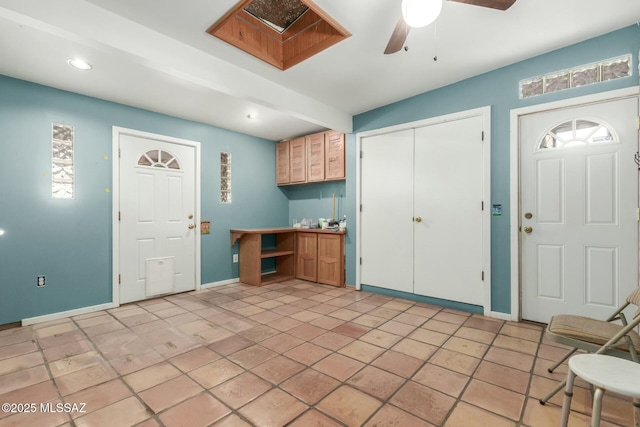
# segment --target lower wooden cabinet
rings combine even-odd
[[[295,277],[306,280],[341,287],[345,287],[344,257],[345,241],[345,231],[336,232],[327,230],[286,228],[263,228],[259,229],[230,229],[231,247],[239,241],[239,278],[242,283],[258,286],[289,280]],[[275,270],[263,272],[262,260],[272,260],[270,264],[275,264]]]
[[[299,230],[296,236],[296,278],[340,287],[344,286],[344,233],[337,234],[333,232],[323,232],[313,231],[307,232]]]

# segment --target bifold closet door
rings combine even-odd
[[[415,178],[414,187],[415,203],[414,214],[416,218],[414,239],[414,293],[422,295],[483,306],[483,187],[484,165],[482,132],[484,119],[480,116],[466,118],[415,129]]]
[[[414,131],[410,129],[391,133],[363,138],[361,144],[362,153],[361,170],[361,201],[362,209],[360,221],[361,284],[413,293],[413,211]]]

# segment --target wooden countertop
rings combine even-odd
[[[238,239],[239,239],[245,234],[274,234],[292,232],[319,233],[346,234],[346,230],[338,230],[336,231],[328,229],[309,229],[289,227],[274,227],[270,228],[239,229],[230,229],[231,239],[231,246],[235,245]]]

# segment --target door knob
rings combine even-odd
[[[195,225],[193,224],[189,224],[188,227],[190,229],[194,229],[195,227]]]
[[[533,231],[533,228],[529,226],[528,226],[524,228],[524,232],[529,234],[530,233]]]
[[[533,217],[532,213],[528,212],[526,213],[525,213],[524,217],[527,219],[531,219]]]
[[[420,217],[416,217],[415,219],[415,223],[416,222],[420,223],[422,220],[422,218]]]

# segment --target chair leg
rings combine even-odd
[[[600,422],[602,402],[604,391],[601,387],[596,387],[593,397],[593,403],[592,418],[591,427],[600,427]]]
[[[553,365],[547,369],[549,373],[553,373],[554,370],[564,362],[579,349],[577,348],[575,348],[568,353],[561,359]]]
[[[563,388],[564,388],[566,384],[566,380],[564,380],[555,388],[548,394],[546,396],[539,400],[540,405],[545,405],[547,402],[549,400],[557,393]]]
[[[633,399],[634,415],[634,426],[636,427],[640,427],[640,399],[636,398]]]
[[[562,410],[560,427],[567,427],[569,415],[573,393],[573,388],[575,377],[575,373],[569,369],[567,376],[566,385],[563,402]]]

